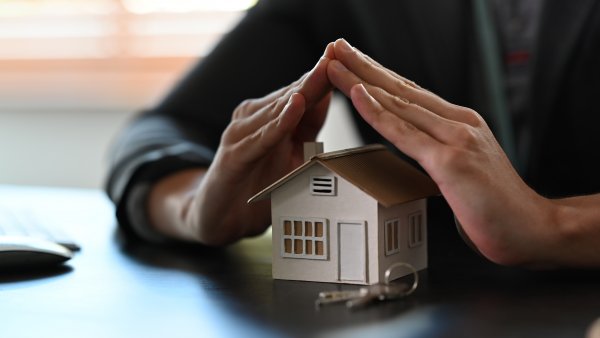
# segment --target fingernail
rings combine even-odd
[[[363,83],[359,83],[354,86],[358,88],[357,90],[361,91],[365,96],[370,97],[370,95]]]
[[[322,56],[322,58],[327,58],[328,51],[331,47],[333,43],[329,42],[331,43],[327,44],[327,45]]]
[[[349,52],[353,50],[353,48],[346,40],[342,38],[343,39],[339,39],[340,43],[340,46],[342,50]]]

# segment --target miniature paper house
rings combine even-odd
[[[419,270],[427,268],[427,228],[426,197],[439,194],[436,184],[428,177],[380,145],[373,145],[314,155],[299,167],[250,199],[249,203],[271,197],[273,252],[273,278],[280,279],[356,284],[371,284],[383,282],[386,269],[396,262],[407,262]],[[398,278],[411,272],[399,270],[391,278]]]

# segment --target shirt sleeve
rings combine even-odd
[[[222,132],[226,127],[236,106],[245,99],[260,97],[297,79],[315,63],[324,49],[324,42],[316,38],[310,27],[315,26],[309,13],[316,13],[310,8],[318,1],[286,0],[263,0],[250,10],[237,26],[222,39],[210,54],[199,62],[158,105],[139,114],[124,129],[116,139],[111,150],[109,169],[106,185],[107,193],[116,206],[117,219],[124,231],[151,241],[158,241],[161,237],[151,231],[146,218],[146,202],[148,193],[152,184],[163,177],[184,169],[209,166],[217,149]]]

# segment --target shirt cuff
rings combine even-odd
[[[154,230],[149,220],[147,206],[151,185],[146,182],[141,182],[131,187],[128,193],[127,200],[125,207],[126,216],[130,227],[133,232],[142,239],[151,242],[160,243],[164,243],[169,241],[168,237]]]
[[[197,167],[208,167],[214,155],[209,149],[193,144],[179,144],[165,148],[154,150],[128,161],[121,169],[114,172],[108,183],[107,190],[110,197],[116,205],[118,222],[121,228],[127,233],[131,233],[147,241],[163,243],[168,242],[169,238],[153,229],[149,221],[147,203],[150,191],[153,184],[165,176],[181,170]]]

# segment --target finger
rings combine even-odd
[[[438,151],[443,145],[438,141],[395,114],[390,112],[374,98],[370,95],[366,89],[361,83],[353,87],[351,91],[351,98],[354,105],[364,120],[400,150],[421,164]]]
[[[317,103],[331,91],[333,87],[327,75],[327,65],[332,60],[324,55],[317,63],[315,66],[293,91],[300,93],[303,95],[306,101],[306,106],[309,107]],[[328,53],[327,48],[325,53]]]
[[[368,56],[352,46],[344,39],[338,39],[334,44],[336,51],[336,55],[338,60],[343,63],[360,77],[366,81],[375,80],[370,82],[378,86],[377,81],[381,81],[381,79],[389,80],[398,80],[400,83],[412,88],[425,91],[425,90],[412,81],[402,76],[383,66]]]
[[[348,70],[343,63],[338,60],[333,60],[329,63],[327,71],[328,76],[333,85],[348,97],[350,97],[351,88],[355,85],[361,83],[366,82],[361,78],[360,78],[355,74]]]
[[[286,102],[293,93],[297,92],[302,93],[306,101],[306,106],[308,107],[318,102],[332,90],[332,86],[327,75],[327,65],[333,55],[333,43],[329,43],[326,48],[323,55],[318,61],[312,69],[290,85],[266,96],[265,98],[256,100],[256,103],[263,106],[283,96],[285,98],[282,102]]]
[[[329,42],[325,49],[324,56],[329,59],[335,59],[335,53],[334,46],[334,42]]]
[[[277,118],[270,121],[261,127],[253,133],[236,144],[235,154],[238,154],[238,159],[244,163],[249,164],[261,159],[266,155],[286,137],[289,137],[300,121],[305,110],[306,101],[302,94],[294,93],[289,99],[281,114]]]
[[[392,95],[383,89],[369,84],[365,83],[366,90],[387,110],[404,120],[412,124],[421,130],[444,142],[448,141],[448,135],[452,135],[449,129],[454,127],[456,123],[430,111],[418,105],[411,103],[403,97]],[[347,69],[342,63],[336,60],[332,60],[329,65],[328,70],[329,77],[333,84],[349,97],[353,87],[364,82],[358,77]]]
[[[314,141],[321,130],[326,118],[332,95],[332,91],[330,93],[309,109],[305,113],[295,132],[298,141]]]
[[[232,120],[236,120],[246,118],[255,115],[258,111],[267,106],[278,103],[276,101],[280,99],[285,98],[283,102],[287,102],[293,88],[297,88],[304,79],[308,76],[309,72],[307,72],[298,79],[287,86],[278,89],[260,98],[250,99],[243,101],[236,109],[232,117]]]
[[[344,44],[359,53],[371,63],[377,66],[382,69],[386,72],[391,76],[399,79],[405,82],[406,84],[415,88],[427,91],[427,90],[421,87],[413,81],[406,78],[402,76],[383,66],[375,60],[369,56],[361,52],[357,49],[353,47],[344,39],[339,39],[333,43],[334,47],[333,49],[335,55],[335,46],[337,42],[340,49],[340,44]],[[344,57],[343,53],[339,53],[342,58]]]
[[[344,39],[338,39],[334,45],[336,58],[348,69],[366,82],[375,86],[380,87],[392,94],[403,97],[439,115],[448,119],[471,124],[480,122],[474,121],[472,113],[459,106],[450,103],[438,96],[428,91],[424,90],[412,82],[400,76],[388,69],[375,62],[359,51],[351,46]]]
[[[471,128],[462,123],[446,119],[418,105],[410,103],[408,100],[392,95],[381,88],[366,84],[365,87],[368,93],[388,111],[394,114],[403,120],[413,125],[420,130],[428,134],[440,142],[447,144],[454,144],[457,130],[463,127]]]
[[[333,87],[327,74],[328,63],[332,61],[328,56],[333,55],[333,43],[329,43],[325,51],[324,56],[309,75],[301,83],[297,92],[302,94],[306,100],[306,110],[300,124],[296,136],[301,137],[300,141],[314,140],[324,123],[327,113],[332,93]]]
[[[229,124],[223,136],[223,141],[229,143],[234,143],[244,138],[253,133],[267,123],[277,118],[281,113],[284,108],[284,104],[288,101],[291,94],[285,93],[277,99],[272,101],[265,106],[258,107],[257,110],[247,116],[243,117],[239,115]]]
[[[232,122],[232,133],[240,139],[252,133],[263,125],[274,119],[279,115],[293,93],[301,93],[306,101],[305,105],[310,108],[319,102],[331,92],[333,87],[327,76],[327,66],[329,59],[323,56],[317,63],[313,69],[291,85],[277,91],[268,95],[264,98],[256,100],[246,101],[238,109],[249,111],[249,113],[238,113]],[[308,114],[304,122],[314,125],[319,123],[324,117],[319,114],[315,116]],[[331,46],[325,53],[331,53],[333,46]]]
[[[244,118],[252,115],[259,110],[264,107],[272,104],[279,99],[283,98],[281,101],[285,104],[293,92],[302,92],[309,100],[309,105],[312,101],[317,102],[325,95],[318,95],[314,100],[310,94],[318,93],[318,89],[312,90],[312,87],[320,85],[325,88],[331,90],[331,86],[328,79],[322,75],[326,75],[326,63],[335,56],[334,51],[334,43],[330,42],[326,47],[323,55],[312,70],[302,75],[300,78],[289,85],[281,88],[261,98],[253,99],[244,101],[234,118]]]

